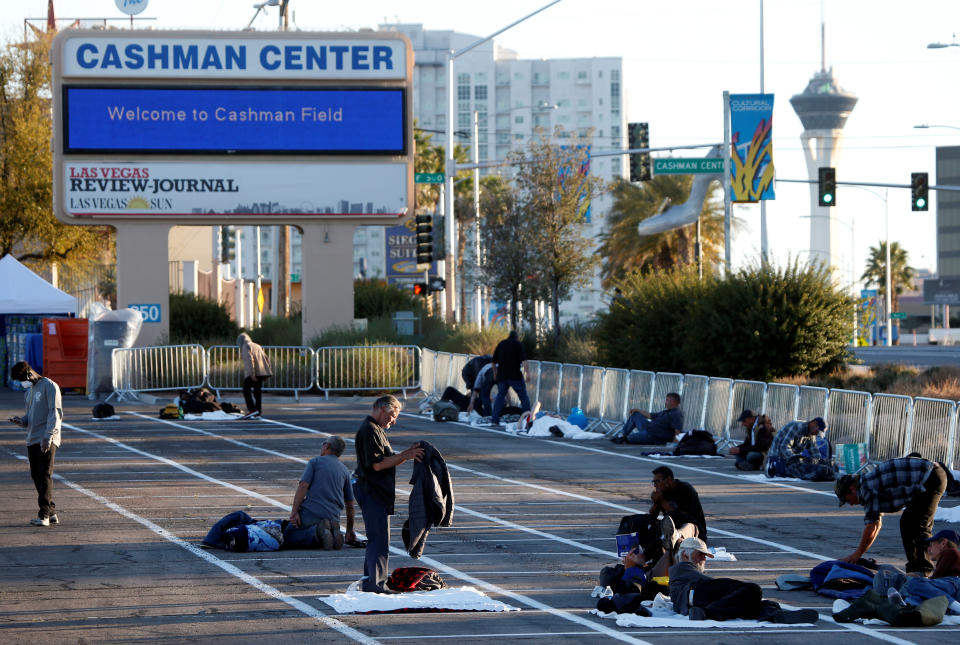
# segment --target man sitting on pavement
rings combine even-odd
[[[665,410],[653,413],[636,409],[632,409],[627,420],[621,430],[611,438],[612,442],[620,444],[627,442],[633,444],[665,444],[675,441],[677,433],[683,433],[684,415],[680,405],[680,395],[676,393],[668,393],[665,398]]]
[[[661,513],[666,517],[671,518],[670,531],[675,526],[680,527],[687,523],[695,524],[698,530],[697,535],[702,540],[707,541],[707,530],[704,512],[697,492],[693,486],[686,482],[675,479],[672,470],[666,466],[661,466],[653,470],[652,482],[654,487],[651,497],[653,503],[649,512],[651,516],[655,518]]]
[[[744,409],[738,418],[738,422],[743,426],[746,432],[745,440],[738,446],[734,446],[729,449],[729,454],[736,456],[736,469],[744,471],[759,470],[773,441],[776,431],[767,415],[758,414],[749,409]]]
[[[960,614],[960,549],[960,534],[952,530],[942,530],[927,540],[926,551],[928,559],[935,563],[935,567],[929,578],[906,574],[891,565],[881,565],[874,577],[873,588],[877,593],[898,605],[920,606],[925,600],[939,596],[946,595],[950,600],[949,610],[953,613]]]
[[[674,611],[689,616],[690,620],[714,620],[721,621],[742,618],[786,624],[816,623],[820,617],[814,609],[804,609],[793,611],[784,610],[774,601],[763,599],[759,585],[728,578],[713,578],[703,573],[706,559],[713,556],[700,538],[686,538],[680,544],[678,557],[679,562],[669,568],[669,589]]]
[[[846,503],[864,505],[864,528],[856,551],[841,559],[854,564],[870,549],[882,526],[882,514],[903,511],[900,520],[900,533],[907,561],[906,572],[927,576],[935,569],[925,555],[927,542],[931,535],[935,513],[946,486],[946,474],[938,464],[921,458],[904,457],[868,465],[859,474],[842,476],[835,485],[835,492],[841,507]]]
[[[339,459],[345,448],[345,441],[337,436],[329,436],[323,442],[319,456],[312,459],[306,465],[294,497],[288,524],[284,533],[284,548],[314,548],[318,546],[326,550],[342,548],[344,537],[340,530],[339,518],[341,510],[346,509],[346,539],[349,544],[356,540],[354,529],[354,498],[349,471]]]
[[[833,481],[836,477],[832,462],[832,448],[829,442],[821,433],[825,431],[827,426],[822,417],[817,417],[809,421],[792,421],[779,430],[775,435],[767,456],[765,471],[768,477],[792,477],[810,481]]]

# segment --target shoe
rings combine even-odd
[[[707,620],[707,616],[704,608],[697,606],[689,606],[688,616],[691,621],[702,621]]]
[[[674,521],[672,519],[669,515],[665,515],[660,524],[661,532],[661,540],[665,552],[672,553],[674,549],[676,529]]]
[[[59,522],[58,515],[54,514],[49,516],[49,522],[51,525],[55,525],[59,524]]]
[[[45,527],[50,526],[50,519],[47,517],[38,517],[36,518],[32,518],[29,523],[34,526],[43,526]]]
[[[337,525],[336,528],[331,528],[332,540],[332,548],[335,550],[342,550],[344,543],[344,535],[339,529],[339,525]]]
[[[261,413],[260,411],[256,411],[252,413],[251,412],[251,417],[254,418],[259,418],[261,417]]]
[[[610,441],[615,444],[621,444],[625,443],[625,439],[622,435],[618,435],[611,438]]]
[[[322,519],[316,526],[316,536],[320,545],[323,550],[333,550],[334,540],[329,521],[328,519]]]
[[[770,617],[769,622],[780,624],[816,624],[819,619],[819,615],[817,611],[812,609],[788,610],[780,609]]]
[[[888,589],[887,596],[888,599],[892,604],[904,607],[908,604],[904,600],[899,592],[896,588],[892,587]]]

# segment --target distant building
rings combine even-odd
[[[960,279],[960,193],[943,191],[936,194],[936,227],[937,273],[940,278]],[[960,146],[937,146],[936,151],[936,176],[934,185],[945,185],[960,186]]]

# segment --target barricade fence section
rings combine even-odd
[[[795,419],[808,420],[821,415],[827,420],[831,443],[867,443],[871,460],[888,459],[914,452],[952,467],[960,461],[960,443],[957,439],[959,408],[955,401],[795,385],[601,367],[528,360],[525,380],[531,404],[539,400],[544,410],[566,416],[575,407],[581,407],[593,426],[616,428],[627,418],[630,409],[658,411],[667,392],[680,393],[685,417],[684,430],[702,428],[718,436],[722,446],[741,436],[736,419],[744,408],[769,415],[777,428]],[[420,391],[426,396],[438,396],[448,387],[468,390],[471,384],[462,383],[461,370],[472,356],[406,346],[351,346],[312,348],[301,346],[263,346],[275,372],[262,389],[299,393],[315,387],[328,396],[330,392]],[[192,389],[207,386],[216,391],[243,389],[243,368],[237,346],[174,345],[112,350],[113,395],[121,399],[139,392]]]
[[[138,392],[191,389],[201,387],[204,383],[206,375],[206,353],[202,345],[189,345],[159,346],[136,348],[117,348],[112,351],[112,383],[116,396],[121,400],[128,395]]]
[[[316,386],[328,397],[330,392],[341,391],[401,391],[406,398],[407,391],[420,390],[419,367],[421,356],[419,346],[342,346],[338,347],[321,347],[316,352]]]

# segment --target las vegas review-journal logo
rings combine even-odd
[[[237,193],[241,190],[236,178],[154,177],[149,167],[117,167],[92,165],[88,166],[70,166],[67,179],[70,209],[144,210],[155,209],[168,210],[172,208],[173,201],[165,194],[196,193]],[[76,193],[87,193],[92,195],[80,195]]]
[[[150,202],[141,196],[135,196],[127,201],[126,208],[132,210],[136,209],[139,210],[150,209],[151,207]]]

